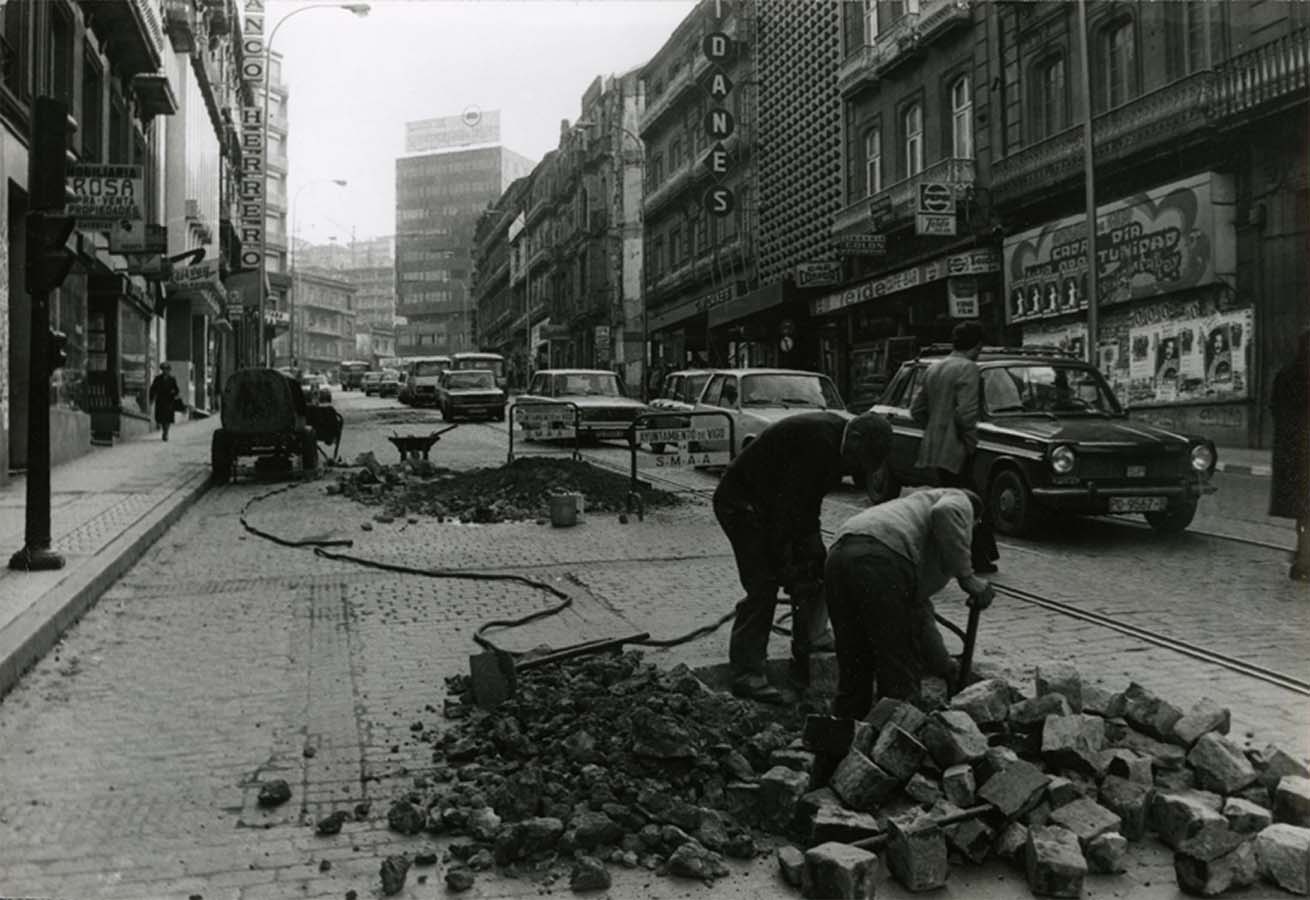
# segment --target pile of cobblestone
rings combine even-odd
[[[912,705],[884,698],[863,722],[812,716],[805,725],[804,745],[813,755],[804,793],[796,799],[796,816],[808,851],[788,847],[778,853],[783,873],[809,897],[865,897],[878,866],[877,848],[894,878],[912,892],[944,886],[952,859],[976,864],[994,855],[1021,866],[1035,896],[1080,898],[1087,873],[1124,873],[1128,843],[1152,834],[1173,851],[1177,884],[1186,894],[1213,896],[1265,881],[1298,895],[1310,892],[1310,770],[1278,747],[1244,748],[1228,738],[1231,713],[1206,699],[1186,712],[1135,683],[1116,695],[1086,684],[1070,665],[1040,666],[1033,693],[999,678],[978,681],[949,700],[947,707],[927,714]]]
[[[762,852],[750,827],[762,808],[791,806],[811,756],[800,748],[798,738],[806,710],[766,708],[709,690],[685,665],[664,672],[634,651],[575,661],[521,673],[516,694],[490,713],[471,705],[464,676],[447,679],[452,695],[444,710],[453,727],[422,733],[434,747],[434,769],[416,780],[413,791],[391,804],[387,822],[394,832],[468,838],[447,848],[446,882],[452,890],[468,889],[479,872],[497,868],[504,874],[537,878],[548,884],[566,878],[575,891],[609,887],[611,865],[712,882],[729,874],[725,859],[751,859]]]
[[[946,885],[951,865],[978,864],[993,856],[1021,867],[1035,896],[1080,898],[1086,875],[1125,872],[1128,844],[1153,836],[1173,851],[1178,885],[1186,893],[1210,897],[1263,880],[1299,895],[1310,891],[1310,770],[1277,747],[1243,748],[1229,738],[1231,714],[1207,699],[1185,712],[1135,683],[1115,695],[1083,682],[1075,669],[1063,663],[1038,667],[1033,691],[999,677],[980,680],[929,712],[904,702],[883,698],[862,722],[816,714],[805,700],[796,708],[764,707],[709,690],[686,666],[663,672],[631,651],[523,672],[517,694],[491,713],[471,706],[464,677],[448,678],[447,730],[422,730],[434,749],[434,766],[387,813],[391,830],[457,839],[446,851],[446,883],[451,890],[468,889],[481,871],[567,882],[577,891],[609,887],[610,865],[711,882],[728,874],[725,860],[768,855],[772,837],[796,842],[775,851],[783,877],[810,898],[869,897],[881,861],[896,880],[914,893]]]
[[[341,476],[327,489],[368,505],[381,506],[385,515],[396,517],[421,515],[475,524],[539,520],[547,515],[551,495],[577,492],[585,497],[585,510],[593,512],[625,512],[628,500],[629,480],[583,461],[538,457],[521,457],[504,466],[456,470],[436,466],[429,461],[408,461],[395,465],[383,465],[369,452],[356,459],[357,470]],[[641,490],[644,508],[673,506],[681,502],[677,495],[655,489]]]

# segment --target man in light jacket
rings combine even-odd
[[[980,325],[975,322],[962,322],[955,326],[952,337],[953,353],[928,368],[923,388],[914,399],[910,410],[913,420],[925,430],[915,466],[936,471],[937,485],[966,488],[978,492],[971,470],[972,457],[977,447],[977,428],[980,412],[980,373],[976,361],[981,352],[983,337]],[[974,570],[983,573],[995,573],[999,554],[991,527],[985,515],[974,532],[972,558]]]
[[[932,597],[953,577],[969,596],[969,605],[985,610],[994,597],[993,587],[973,572],[970,557],[972,531],[982,515],[982,500],[973,492],[949,487],[924,490],[872,507],[854,515],[841,526],[825,563],[824,582],[838,665],[838,688],[833,704],[834,716],[862,719],[873,705],[875,676],[877,695],[915,702],[919,697],[922,677],[934,674],[953,683],[958,665],[947,652],[934,619]]]

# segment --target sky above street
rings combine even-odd
[[[561,119],[577,120],[582,94],[596,75],[619,74],[646,63],[695,4],[690,0],[516,0],[372,0],[370,14],[365,19],[331,7],[300,12],[278,30],[272,49],[284,56],[285,77],[290,86],[290,198],[293,202],[293,233],[314,243],[349,242],[352,227],[360,239],[394,232],[394,160],[404,152],[404,122],[462,113],[467,108],[500,109],[502,144],[536,161],[557,145]],[[300,2],[270,2],[265,37],[287,13],[312,4]],[[347,180],[345,188],[328,183],[332,178]]]

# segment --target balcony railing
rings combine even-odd
[[[645,196],[643,204],[645,214],[649,217],[680,194],[693,179],[693,175],[696,163],[695,159],[688,159],[668,176],[663,183]]]
[[[1310,86],[1310,28],[1304,28],[1225,62],[1215,68],[1213,110],[1217,117],[1226,118],[1243,115],[1263,107],[1291,100],[1304,101]]]
[[[864,84],[876,82],[938,36],[958,25],[966,25],[970,22],[971,12],[967,0],[926,0],[919,12],[906,14],[877,36],[873,45],[867,45],[847,57],[838,67],[837,80],[839,93],[844,95]]]
[[[832,233],[839,234],[854,231],[866,231],[875,226],[887,228],[913,220],[918,204],[919,185],[936,182],[952,185],[958,188],[975,184],[975,164],[973,159],[947,158],[931,165],[915,175],[892,184],[878,192],[845,207],[835,215]],[[873,210],[880,207],[879,222],[874,222]]]
[[[1180,141],[1205,132],[1210,124],[1214,72],[1203,71],[1174,82],[1092,118],[1096,165],[1118,162],[1129,156],[1174,152]],[[1049,185],[1080,173],[1083,165],[1081,126],[1074,126],[997,161],[992,168],[990,188],[997,199],[1021,193],[1037,185]]]

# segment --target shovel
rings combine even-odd
[[[470,686],[474,701],[483,709],[492,709],[513,695],[517,687],[517,673],[523,671],[582,656],[602,652],[628,644],[641,642],[650,638],[649,632],[621,638],[605,638],[570,646],[518,663],[513,654],[502,650],[494,650],[470,656]]]
[[[958,678],[954,693],[962,691],[968,684],[977,637],[981,610],[970,605],[966,629],[961,629],[952,622],[939,615],[935,615],[937,622],[962,639],[963,648],[960,658]]]

